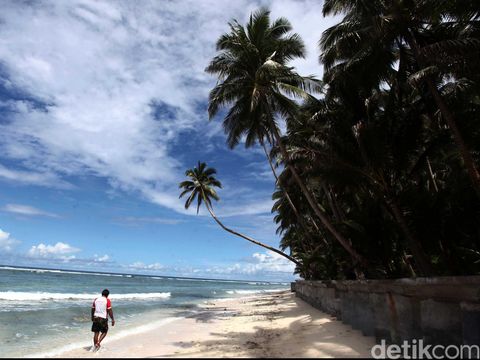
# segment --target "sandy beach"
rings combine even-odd
[[[370,348],[375,344],[373,338],[364,336],[358,331],[307,304],[288,291],[240,298],[205,303],[197,314],[154,327],[146,326],[144,332],[138,331],[122,338],[115,338],[115,332],[120,331],[122,325],[118,324],[112,329],[98,352],[90,352],[88,346],[58,354],[62,357],[92,357],[96,358],[111,357],[370,357]],[[85,336],[91,337],[90,333],[86,330]],[[153,322],[160,319],[152,319]]]

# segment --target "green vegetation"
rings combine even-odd
[[[323,16],[343,14],[343,21],[324,32],[319,42],[320,60],[324,70],[323,81],[301,76],[287,63],[304,55],[304,46],[298,34],[291,34],[291,26],[284,17],[271,22],[268,10],[261,9],[253,14],[245,27],[236,22],[230,23],[230,32],[221,36],[217,43],[218,54],[205,71],[218,76],[218,82],[209,95],[209,114],[212,119],[222,107],[228,110],[223,122],[229,146],[235,147],[244,136],[247,148],[258,143],[263,148],[277,180],[272,212],[282,238],[280,248],[289,251],[297,266],[296,271],[305,279],[383,278],[480,274],[480,177],[478,168],[480,149],[480,73],[477,68],[480,49],[480,2],[472,0],[324,0]],[[285,121],[287,131],[283,136],[278,128],[281,121]]]

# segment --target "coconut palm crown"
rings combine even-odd
[[[232,148],[236,146],[244,134],[246,147],[254,145],[256,141],[262,142],[264,138],[271,139],[272,127],[277,127],[275,114],[293,115],[299,107],[290,97],[306,97],[310,96],[303,90],[311,90],[319,85],[313,77],[302,77],[286,64],[296,58],[305,58],[305,45],[297,33],[289,34],[292,28],[288,20],[284,18],[277,19],[271,23],[269,10],[262,8],[250,15],[248,22],[244,27],[236,21],[230,22],[230,32],[222,35],[217,42],[218,55],[214,57],[205,70],[211,74],[217,75],[219,81],[209,94],[209,104],[208,111],[211,120],[224,107],[231,107],[222,121],[227,137],[227,143]]]
[[[221,182],[214,177],[216,173],[216,169],[207,167],[206,163],[199,161],[197,166],[192,169],[188,169],[184,174],[192,180],[187,180],[180,183],[178,187],[184,189],[179,196],[180,198],[189,193],[190,193],[185,204],[185,209],[188,209],[197,197],[197,215],[202,202],[205,202],[207,206],[211,206],[211,199],[218,201],[219,199],[214,187],[222,188]]]

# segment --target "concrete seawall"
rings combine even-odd
[[[307,281],[298,280],[292,284],[292,289],[298,297],[315,307],[334,316],[369,336],[375,336],[379,343],[383,338],[389,343],[401,344],[405,340],[422,339],[428,344],[480,345],[480,276],[466,276],[464,277],[444,277],[386,280]]]

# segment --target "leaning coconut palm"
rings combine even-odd
[[[279,250],[255,240],[247,236],[237,232],[225,226],[217,217],[213,211],[212,203],[211,199],[218,201],[219,197],[214,188],[215,187],[221,188],[221,182],[215,178],[216,169],[207,167],[206,163],[202,162],[198,162],[198,165],[192,169],[188,169],[185,174],[190,180],[182,181],[178,187],[183,189],[179,197],[180,198],[189,193],[189,195],[185,204],[185,208],[188,209],[197,198],[197,214],[202,203],[204,203],[212,218],[226,231],[249,241],[254,244],[274,252],[286,258],[294,263],[298,266],[301,266],[301,263],[292,257]]]
[[[271,23],[269,10],[263,8],[251,15],[245,27],[236,22],[230,23],[231,31],[221,36],[217,42],[217,49],[221,53],[213,58],[206,71],[219,77],[219,81],[209,94],[209,115],[211,120],[223,107],[231,106],[224,119],[223,124],[227,137],[227,142],[233,149],[244,135],[246,147],[254,145],[257,141],[263,146],[265,139],[270,142],[275,141],[280,148],[286,164],[297,184],[301,189],[308,202],[325,227],[352,257],[356,263],[366,264],[365,260],[334,227],[325,213],[321,210],[314,197],[294,168],[290,165],[289,156],[282,142],[278,122],[279,116],[294,118],[299,106],[291,98],[310,98],[309,92],[319,90],[318,82],[313,78],[299,76],[287,63],[292,59],[304,57],[305,47],[298,34],[288,34],[291,30],[291,24],[284,18],[280,18]]]

